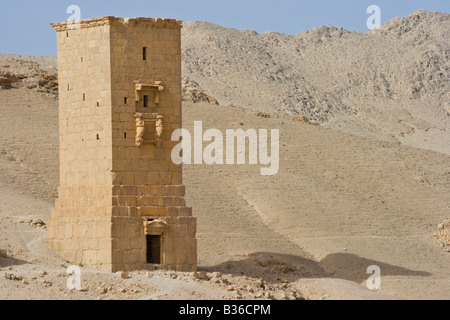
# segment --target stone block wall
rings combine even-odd
[[[176,143],[171,142],[172,131],[181,127],[181,21],[145,18],[128,19],[105,17],[80,21],[80,28],[74,29],[66,23],[51,24],[57,30],[60,92],[60,182],[59,195],[48,226],[48,241],[51,248],[71,262],[100,270],[115,272],[158,267],[182,271],[195,271],[197,263],[196,220],[184,200],[184,187],[182,183],[182,168],[171,163],[171,152]],[[149,262],[149,254],[159,255],[157,265]],[[155,252],[155,243],[159,246]]]

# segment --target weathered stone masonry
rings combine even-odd
[[[182,168],[171,163],[171,152],[176,143],[171,141],[172,132],[181,127],[181,22],[176,20],[143,18],[127,19],[104,17],[81,21],[78,29],[65,22],[51,25],[57,30],[59,82],[60,174],[59,195],[48,226],[48,243],[51,248],[72,263],[108,272],[125,271],[158,267],[182,271],[195,271],[197,262],[196,220],[184,200],[185,190],[182,184]]]

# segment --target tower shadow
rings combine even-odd
[[[360,283],[368,279],[369,275],[366,270],[371,266],[376,266],[380,268],[381,272],[381,276],[411,276],[422,277],[431,276],[432,274],[428,272],[409,269],[369,259],[363,258],[353,254],[341,253],[335,253],[329,255],[320,261],[320,266],[330,274],[334,278],[342,279]]]
[[[210,267],[200,267],[199,270],[210,272],[221,272],[236,275],[243,275],[251,277],[260,278],[268,282],[278,282],[282,280],[294,281],[306,278],[330,278],[341,279],[359,283],[367,280],[371,274],[366,273],[370,266],[378,266],[381,271],[381,276],[415,276],[420,277],[431,276],[431,273],[423,271],[409,269],[369,259],[363,258],[353,254],[341,253],[330,254],[319,262],[307,258],[291,255],[263,252],[246,255],[244,259],[224,262],[218,265]]]
[[[2,268],[6,268],[8,267],[22,265],[29,264],[29,262],[22,260],[10,257],[6,257],[5,255],[1,255],[5,257],[1,258],[0,259],[0,267]]]

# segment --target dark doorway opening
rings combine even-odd
[[[161,264],[161,236],[157,236],[147,235],[147,263],[152,264]]]

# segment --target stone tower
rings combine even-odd
[[[181,128],[181,22],[176,20],[144,18],[126,19],[110,17],[81,20],[77,26],[67,22],[52,24],[57,33],[59,81],[60,175],[59,195],[48,226],[48,241],[50,248],[74,264],[109,272],[159,268],[190,272],[196,270],[197,259],[196,220],[184,200],[185,190],[182,184],[182,167],[172,164],[171,153],[177,142],[171,142],[172,131]]]

